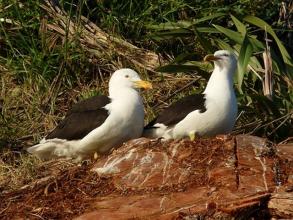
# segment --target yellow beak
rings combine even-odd
[[[152,89],[153,88],[151,83],[147,81],[139,80],[141,81],[134,81],[135,88]]]
[[[214,54],[208,54],[210,55],[207,55],[204,57],[204,61],[216,61],[220,59],[220,58],[213,55]]]

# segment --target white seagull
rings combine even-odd
[[[152,121],[145,127],[143,137],[154,138],[175,139],[187,137],[193,139],[197,136],[201,136],[208,137],[231,132],[236,121],[237,113],[237,102],[233,87],[233,77],[236,71],[237,65],[237,60],[234,54],[226,50],[219,50],[214,53],[214,55],[208,55],[203,59],[206,61],[214,61],[214,70],[203,93],[199,94],[190,95],[181,99],[174,103],[164,110]]]
[[[144,106],[139,91],[140,88],[150,89],[152,87],[151,83],[141,80],[138,74],[133,69],[121,69],[114,72],[109,82],[109,96],[95,96],[80,102],[76,104],[67,112],[66,116],[51,133],[46,136],[40,143],[27,149],[27,151],[42,159],[46,160],[58,157],[74,158],[78,160],[88,157],[96,152],[101,154],[109,152],[112,148],[116,148],[120,146],[128,140],[141,137],[144,125]]]

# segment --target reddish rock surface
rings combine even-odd
[[[268,203],[268,207],[272,215],[278,218],[282,218],[293,219],[293,143],[290,144],[281,144],[277,146],[277,153],[280,158],[279,163],[279,168],[278,172],[279,178],[279,181],[283,180],[284,184],[280,184],[280,187],[277,187],[275,191],[272,195]],[[280,177],[286,176],[285,180],[280,178]]]
[[[119,194],[98,198],[91,205],[96,210],[82,215],[77,219],[114,219],[123,218],[172,219],[184,216],[200,215],[213,217],[222,216],[238,216],[247,217],[256,216],[264,218],[269,216],[269,210],[263,208],[278,185],[284,184],[289,177],[289,173],[280,173],[280,159],[274,152],[274,146],[264,139],[251,136],[240,135],[234,138],[225,137],[209,140],[203,139],[193,142],[185,140],[162,142],[143,139],[136,140],[114,152],[109,156],[98,161],[93,169],[101,176],[107,177],[112,176],[115,187],[121,190],[125,195]],[[285,158],[287,149],[283,152]],[[293,145],[288,146],[290,151]],[[262,207],[264,211],[260,212]]]
[[[5,202],[0,203],[0,218],[6,219],[19,218],[70,219],[74,218],[83,220],[90,219],[189,219],[204,218],[208,219],[239,218],[247,219],[253,217],[259,219],[266,219],[271,217],[284,218],[293,218],[293,144],[288,143],[277,146],[261,138],[244,135],[240,135],[235,137],[223,136],[212,139],[197,139],[196,141],[180,140],[162,142],[158,140],[139,139],[131,141],[109,155],[101,157],[94,164],[78,167],[74,166],[57,172],[55,167],[54,172],[35,182],[17,191],[0,194],[0,200]]]

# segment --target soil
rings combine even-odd
[[[84,212],[88,204],[97,196],[103,196],[114,192],[115,188],[112,183],[111,178],[101,178],[97,174],[90,171],[91,165],[72,166],[64,170],[60,170],[54,175],[43,178],[44,182],[40,181],[36,184],[11,192],[0,194],[1,208],[0,219],[14,219],[18,217],[33,219],[69,219]]]

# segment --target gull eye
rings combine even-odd
[[[129,78],[129,75],[125,75],[125,78]]]
[[[226,54],[223,54],[223,56],[228,57],[230,55]]]

